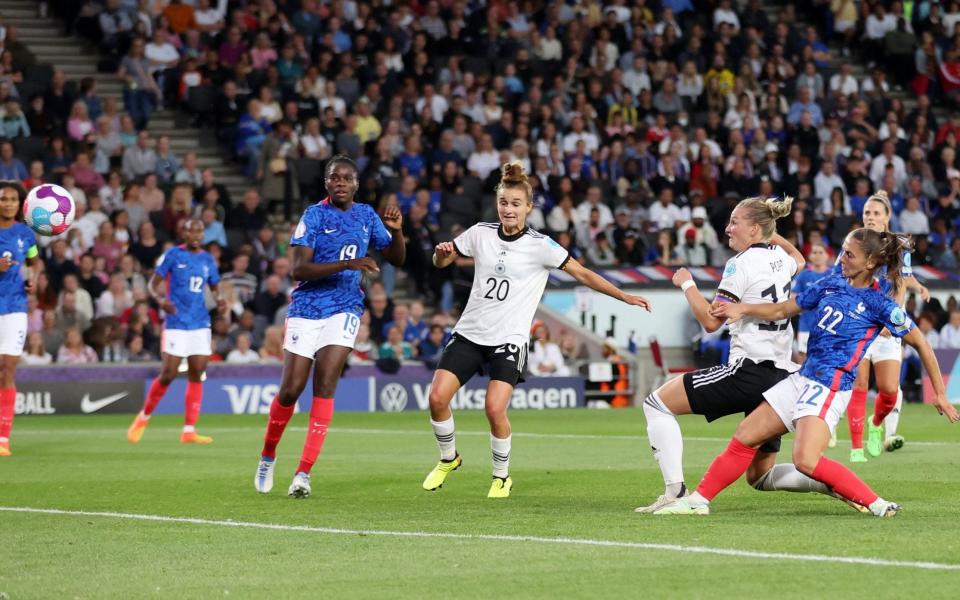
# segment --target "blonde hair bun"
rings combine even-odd
[[[528,183],[528,178],[521,161],[516,160],[505,164],[501,167],[501,183],[508,185],[522,185]]]

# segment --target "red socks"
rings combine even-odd
[[[309,420],[307,434],[300,462],[297,471],[309,474],[323,446],[329,425],[332,419],[334,408],[334,399],[314,397]]]
[[[201,409],[202,401],[203,386],[202,382],[196,382],[188,381],[185,396],[185,425],[191,427],[195,426]]]
[[[811,474],[811,477],[829,486],[840,495],[861,505],[868,506],[877,500],[878,496],[871,488],[846,467],[840,463],[831,460],[822,456]]]
[[[868,390],[854,388],[847,409],[848,422],[851,439],[851,449],[863,449],[863,435],[866,411],[866,402]]]
[[[873,420],[873,425],[878,426],[882,424],[887,415],[892,411],[896,404],[898,396],[897,392],[891,393],[880,392],[877,396],[875,402]]]
[[[0,388],[0,437],[9,440],[15,413],[16,393],[16,389],[12,387],[8,388]]]
[[[151,385],[142,411],[145,416],[150,416],[165,394],[169,386],[167,385],[163,385],[158,377],[154,379]]]
[[[269,458],[275,458],[276,452],[276,448],[283,434],[286,427],[294,412],[296,405],[284,406],[280,404],[276,396],[271,404],[268,423],[264,439],[264,444],[261,456]]]
[[[734,438],[730,442],[725,451],[714,459],[697,488],[697,492],[705,498],[711,500],[724,489],[734,482],[745,473],[757,452],[756,448],[747,447]]]

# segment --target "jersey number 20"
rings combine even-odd
[[[486,280],[486,285],[490,286],[484,294],[484,298],[489,299],[495,299],[499,301],[504,301],[509,294],[510,286],[509,280],[491,277]]]

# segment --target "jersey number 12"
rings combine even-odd
[[[189,291],[196,293],[202,293],[203,289],[202,288],[204,281],[203,277],[194,276],[189,278]]]

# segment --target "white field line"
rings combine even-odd
[[[198,525],[338,535],[372,536],[394,538],[445,539],[494,542],[528,542],[544,544],[667,551],[690,554],[702,554],[744,558],[765,559],[792,562],[838,563],[885,567],[896,567],[914,569],[955,571],[960,570],[960,564],[893,560],[866,557],[784,553],[742,550],[727,548],[578,538],[412,531],[366,530],[236,521],[111,512],[80,511],[0,506],[0,512],[36,514],[79,517],[95,517],[168,523]]]
[[[638,424],[638,435],[551,433],[512,432],[513,437],[537,439],[600,440],[642,442],[646,443],[646,436]],[[329,432],[336,433],[369,435],[432,436],[429,428],[413,430],[366,428],[346,428],[330,427]],[[113,435],[110,430],[76,428],[78,429],[14,429],[14,436],[29,435],[81,435],[108,436]],[[249,427],[218,427],[202,428],[204,433],[231,433],[262,432],[261,426],[251,426]],[[954,447],[960,446],[960,442],[934,441],[907,441],[908,446]],[[684,441],[693,442],[729,442],[729,437],[684,436]],[[456,436],[490,436],[488,431],[456,430]],[[170,433],[181,431],[175,427],[153,427],[149,431]],[[289,426],[286,431],[306,431],[305,427]],[[118,429],[121,440],[126,430]]]

